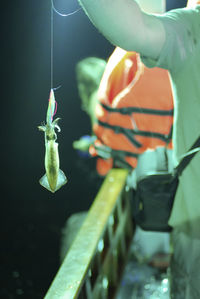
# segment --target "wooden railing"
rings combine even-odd
[[[120,169],[112,169],[105,179],[90,209],[86,218],[68,252],[59,270],[44,299],[71,299],[75,298],[82,299],[109,299],[114,298],[127,257],[130,243],[132,239],[134,228],[132,221],[130,203],[130,191],[126,189],[126,185],[127,171]]]

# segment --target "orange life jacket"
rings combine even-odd
[[[94,146],[90,147],[90,153],[93,155],[98,155],[98,150],[104,145],[111,149],[111,157],[108,159],[97,159],[97,170],[101,175],[105,175],[109,169],[115,165],[121,167],[136,168],[138,155],[142,153],[149,148],[154,149],[158,146],[166,146],[172,149],[172,140],[171,140],[173,120],[173,100],[169,76],[167,71],[159,68],[148,69],[141,61],[139,54],[132,52],[127,52],[117,47],[108,61],[98,92],[99,103],[96,107],[96,111],[97,123],[93,126],[93,130],[98,139]]]

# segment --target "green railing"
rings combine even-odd
[[[91,207],[85,220],[69,250],[60,268],[47,293],[44,299],[71,299],[75,298],[82,299],[109,299],[114,298],[128,254],[129,247],[132,239],[134,227],[131,216],[130,199],[131,194],[126,188],[127,171],[120,169],[112,169],[105,179]]]

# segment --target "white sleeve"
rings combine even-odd
[[[195,38],[198,36],[199,32],[196,25],[200,24],[200,15],[199,11],[195,10],[187,9],[179,9],[169,12],[162,16],[156,16],[160,19],[164,26],[166,34],[166,39],[163,47],[157,59],[152,59],[146,56],[141,55],[142,60],[147,67],[159,67],[167,69],[172,72],[177,72],[192,55],[195,48],[197,39]]]

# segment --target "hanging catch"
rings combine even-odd
[[[59,162],[58,143],[56,142],[57,136],[54,129],[57,129],[59,133],[61,128],[57,125],[60,118],[53,119],[57,109],[57,102],[56,104],[53,88],[50,92],[49,103],[46,118],[46,125],[38,126],[39,130],[45,132],[45,166],[46,174],[38,181],[42,186],[53,193],[59,189],[67,183],[67,179],[63,171],[59,167]]]

